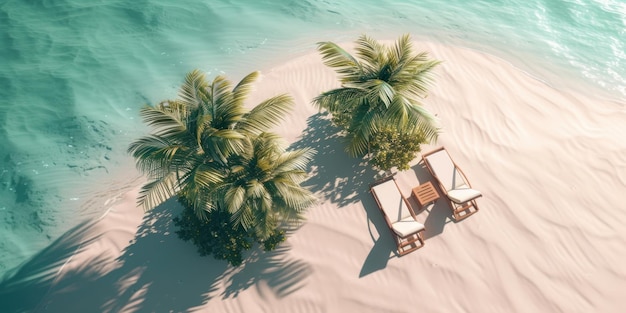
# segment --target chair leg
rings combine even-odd
[[[456,221],[460,221],[470,216],[477,212],[478,212],[479,208],[478,207],[475,199],[473,199],[469,201],[464,203],[456,203],[452,201],[451,202],[451,206],[453,211],[453,215]]]
[[[409,253],[422,248],[425,244],[424,240],[422,235],[423,231],[417,233],[405,238],[401,238],[397,236],[395,236],[396,241],[398,248],[399,255],[402,256]],[[419,241],[419,245],[417,244]]]

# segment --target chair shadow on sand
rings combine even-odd
[[[417,201],[411,197],[410,198],[412,207],[415,208],[415,213],[419,215],[423,214],[427,214],[424,224],[426,230],[424,234],[424,239],[432,238],[442,233],[444,228],[447,223],[454,222],[453,215],[447,200],[441,191],[437,182],[431,174],[430,175],[422,160],[420,162],[410,168],[415,172],[420,185],[430,181],[441,197],[435,201],[434,205],[427,205],[423,211],[418,211]]]
[[[0,282],[0,302],[6,312],[27,312],[58,308],[62,311],[87,312],[115,312],[126,310],[137,312],[187,312],[215,297],[229,298],[252,286],[263,283],[278,297],[283,297],[300,288],[305,284],[311,269],[304,262],[287,258],[288,245],[281,245],[273,252],[252,251],[241,266],[236,268],[228,266],[227,262],[199,256],[193,244],[183,242],[176,236],[172,218],[182,210],[173,198],[146,214],[133,239],[117,259],[106,250],[79,266],[58,270],[74,252],[101,237],[98,231],[94,231],[94,223],[84,223],[67,232],[50,246],[21,266],[19,270]],[[225,286],[225,290],[219,295],[220,286]]]
[[[368,218],[376,227],[380,236],[377,241],[373,236],[374,246],[368,255],[361,270],[359,277],[365,276],[381,269],[385,268],[388,260],[393,257],[399,257],[393,237],[381,213],[371,195],[362,199],[363,204],[367,211]],[[445,199],[439,199],[433,204],[427,204],[425,208],[420,210],[417,201],[410,195],[405,195],[410,205],[418,216],[426,213],[426,218],[423,223],[425,227],[424,238],[426,240],[432,238],[441,234],[446,224],[452,221],[452,213]],[[425,167],[421,161],[412,167],[418,181],[421,184],[431,181],[440,195],[442,194],[435,180]],[[410,254],[428,253],[421,249]],[[392,257],[389,256],[392,250]]]
[[[366,222],[372,241],[374,245],[365,260],[359,275],[361,277],[386,267],[390,255],[395,254],[396,245],[390,233],[386,223],[369,191],[370,184],[384,175],[374,169],[360,158],[352,158],[345,151],[344,137],[340,136],[340,129],[332,124],[329,114],[325,112],[312,115],[307,121],[307,127],[303,133],[301,139],[290,146],[291,149],[310,147],[315,149],[317,153],[310,164],[310,178],[302,184],[321,197],[337,205],[340,210],[351,204],[359,202],[364,206],[367,218]]]

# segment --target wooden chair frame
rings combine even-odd
[[[482,195],[476,197],[465,202],[459,203],[449,197],[447,187],[443,185],[443,184],[427,159],[428,156],[441,151],[445,151],[453,165],[460,175],[466,185],[471,189],[471,185],[465,174],[459,166],[454,161],[444,146],[436,149],[427,153],[422,154],[422,159],[431,175],[435,178],[441,191],[449,201],[452,212],[455,220],[458,221],[462,220],[478,212],[479,210],[476,199]]]
[[[370,190],[387,224],[389,230],[396,243],[399,255],[402,256],[419,249],[423,247],[425,243],[423,236],[425,229],[422,229],[414,233],[409,234],[405,236],[401,236],[393,230],[393,224],[383,208],[380,199],[373,188],[390,180],[393,180],[397,190],[411,215],[417,223],[416,215],[406,199],[401,193],[393,176],[389,176],[378,181],[370,185]]]

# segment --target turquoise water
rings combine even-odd
[[[485,0],[481,1],[449,0],[444,1],[346,0],[337,5],[334,1],[292,0],[229,1],[225,0],[187,1],[112,1],[80,0],[20,1],[3,0],[0,5],[0,207],[0,275],[13,269],[81,220],[101,215],[108,207],[110,189],[120,194],[137,184],[137,175],[125,151],[128,143],[146,131],[137,114],[140,105],[174,97],[185,72],[198,68],[214,75],[224,73],[234,81],[253,70],[268,68],[277,61],[309,51],[320,41],[350,41],[365,32],[378,39],[393,39],[404,33],[411,33],[415,39],[425,39],[469,47],[495,54],[556,87],[582,89],[591,94],[623,100],[626,96],[626,4],[623,0]]]

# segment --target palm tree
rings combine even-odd
[[[293,100],[287,95],[276,96],[262,102],[251,110],[247,110],[243,104],[258,73],[254,72],[245,77],[234,88],[227,79],[219,75],[209,84],[201,72],[194,70],[187,75],[179,93],[179,99],[162,102],[155,106],[146,106],[141,109],[140,114],[146,123],[155,129],[152,133],[133,142],[127,151],[136,159],[137,167],[148,176],[148,181],[141,190],[138,201],[147,211],[176,194],[184,196],[187,203],[191,204],[200,217],[204,210],[210,211],[217,206],[212,197],[206,194],[206,190],[227,181],[229,160],[237,156],[253,154],[253,140],[281,121],[286,112],[293,106]]]
[[[205,194],[207,201],[214,203],[219,209],[226,209],[233,216],[235,223],[241,225],[246,229],[253,229],[261,239],[265,239],[283,222],[296,222],[303,219],[302,212],[316,200],[308,190],[299,185],[307,176],[306,168],[314,154],[314,150],[308,148],[291,151],[285,151],[284,146],[277,135],[265,132],[256,137],[252,141],[252,152],[238,155],[230,160],[229,166],[224,173],[222,182],[206,189]]]
[[[346,151],[353,156],[364,156],[369,152],[370,141],[378,130],[386,126],[392,125],[402,132],[419,134],[428,142],[436,140],[439,130],[434,116],[424,108],[420,100],[427,96],[427,87],[433,82],[432,71],[440,62],[435,60],[429,60],[426,51],[414,55],[409,35],[404,35],[392,46],[385,46],[364,35],[356,41],[356,58],[337,45],[331,42],[317,43],[325,65],[334,68],[339,75],[342,87],[325,92],[314,99],[314,104],[329,111],[333,116],[333,121],[347,131],[348,144]]]

